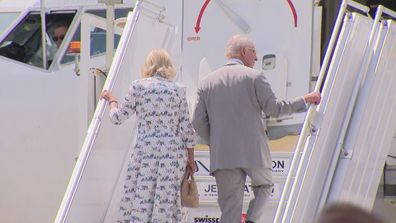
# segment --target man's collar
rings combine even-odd
[[[227,65],[239,65],[237,64],[241,65],[245,65],[244,64],[240,59],[236,58],[230,58],[226,64]]]

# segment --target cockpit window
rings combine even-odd
[[[92,56],[101,55],[105,53],[106,49],[106,30],[96,27],[92,29],[91,30],[91,50],[90,55]],[[119,9],[115,9],[115,19],[121,18],[123,17],[127,17],[128,13],[133,10],[130,8],[121,8]],[[75,58],[75,57],[66,52],[61,61],[62,64],[73,62],[74,62]],[[100,10],[90,10],[86,12],[89,13],[105,18],[106,18],[106,10],[102,9]],[[80,41],[80,27],[78,27],[72,39],[72,41]],[[120,39],[120,35],[114,35],[114,48],[117,48]]]
[[[44,68],[43,57],[41,18],[39,11],[35,12],[30,12],[8,35],[0,44],[0,56],[2,56],[41,68]],[[45,37],[46,47],[46,67],[49,68],[54,59],[60,45],[64,39],[70,25],[77,11],[69,11],[65,12],[51,12],[50,14],[46,14],[46,33]],[[106,50],[106,31],[96,27],[91,30],[91,56],[102,55]],[[68,49],[70,44],[71,43],[67,43],[67,49],[61,59],[61,64],[69,63],[75,61],[75,55],[70,53]],[[127,17],[132,8],[120,8],[115,10],[115,18]],[[86,12],[105,18],[106,16],[106,9],[99,9],[97,10],[90,10]],[[71,41],[80,41],[80,27],[78,27],[75,32]],[[115,35],[114,44],[114,48],[116,48],[120,39],[120,35]]]
[[[14,29],[8,37],[1,43],[0,48],[0,55],[16,60],[26,63],[32,56],[39,46],[41,34],[39,28],[40,30],[40,15],[35,13],[36,14],[31,14],[26,17],[22,23]],[[34,35],[36,34],[40,35],[40,36]]]
[[[24,20],[16,26],[14,30],[0,44],[0,55],[25,63],[40,67],[44,67],[43,58],[43,50],[41,38],[42,34],[41,27],[41,18],[39,12],[32,12],[26,16]],[[59,41],[55,37],[57,30],[61,27],[65,27],[63,30],[58,32],[58,39],[63,39],[66,32],[71,23],[75,13],[58,13],[54,14],[50,14],[46,15],[46,46],[47,68],[51,64],[54,56],[59,46]]]

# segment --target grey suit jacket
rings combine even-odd
[[[197,133],[209,144],[210,150],[210,170],[213,172],[218,169],[251,168],[263,167],[267,168],[271,168],[271,160],[269,148],[267,143],[268,139],[266,133],[266,123],[263,116],[268,115],[274,117],[278,117],[284,115],[289,115],[293,113],[306,111],[306,107],[303,96],[290,101],[278,100],[275,96],[269,84],[264,76],[261,72],[243,65],[235,61],[229,61],[226,65],[210,74],[200,82],[198,89],[198,97],[193,116],[193,125]]]

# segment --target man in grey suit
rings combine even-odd
[[[214,175],[218,189],[218,202],[222,213],[220,222],[225,223],[240,223],[246,177],[250,177],[255,198],[250,201],[247,213],[247,222],[263,223],[264,206],[269,197],[273,186],[272,179],[270,150],[267,143],[266,124],[263,118],[263,113],[268,116],[275,117],[306,111],[308,104],[320,102],[320,94],[314,92],[290,101],[278,100],[275,96],[262,72],[252,69],[257,58],[254,44],[247,36],[237,35],[230,38],[226,47],[226,56],[229,60],[224,66],[210,74],[200,82],[198,89],[198,96],[193,117],[193,125],[198,134],[210,145],[210,171]]]

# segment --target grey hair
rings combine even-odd
[[[232,36],[228,41],[225,48],[225,56],[228,58],[237,58],[240,56],[240,52],[242,48],[254,46],[253,41],[247,36],[242,34],[239,34]]]

